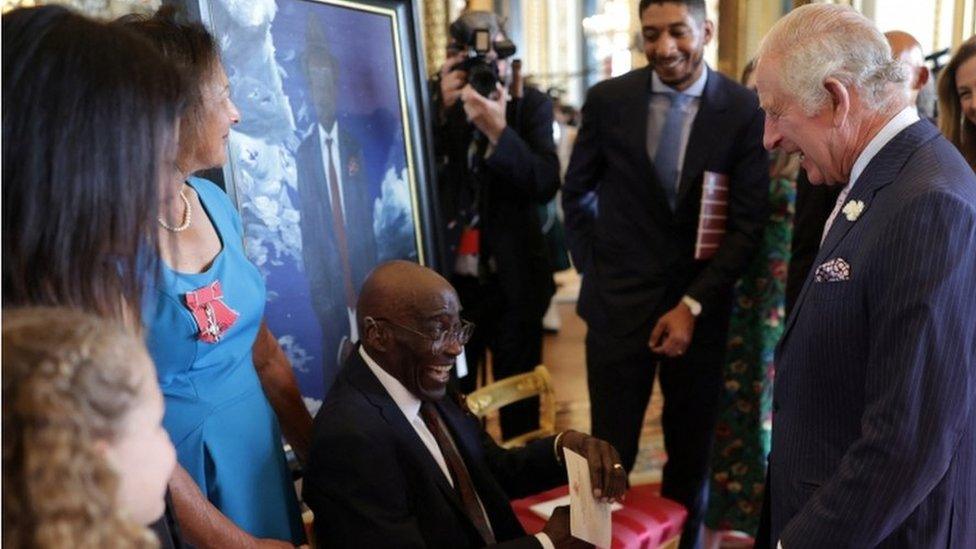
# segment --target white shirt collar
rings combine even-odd
[[[872,139],[863,150],[854,163],[851,170],[848,186],[853,186],[866,167],[881,149],[903,130],[916,122],[920,119],[915,106],[908,106],[892,118]]]
[[[408,420],[412,422],[418,416],[421,405],[421,400],[412,394],[402,383],[387,372],[381,367],[369,356],[361,344],[359,348],[359,353],[366,364],[378,379],[388,393]]]
[[[651,91],[654,93],[680,93],[695,97],[702,97],[710,70],[707,65],[703,63],[703,68],[702,73],[698,79],[688,88],[680,92],[662,82],[656,72],[652,71]]]
[[[316,126],[318,130],[320,138],[320,141],[324,144],[326,138],[331,138],[335,143],[336,139],[338,122],[334,121],[331,127],[327,132],[321,123],[317,123]]]

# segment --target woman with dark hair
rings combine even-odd
[[[213,38],[201,25],[176,22],[172,8],[165,8],[151,18],[126,17],[121,23],[150,40],[181,72],[190,90],[187,110],[182,118],[175,172],[166,183],[158,226],[161,254],[160,279],[153,296],[156,305],[144,313],[150,352],[154,359],[167,407],[164,423],[175,444],[180,467],[171,486],[176,514],[189,541],[196,545],[238,546],[264,539],[303,543],[304,535],[296,496],[281,444],[282,432],[303,462],[308,450],[312,419],[304,405],[289,362],[263,320],[266,293],[263,278],[245,256],[241,218],[228,197],[215,183],[190,175],[200,170],[220,166],[226,161],[228,133],[240,116],[230,97],[229,85]]]
[[[184,103],[180,74],[144,40],[123,29],[88,19],[59,6],[15,10],[2,17],[2,298],[4,307],[51,305],[73,307],[122,324],[134,333],[139,331],[145,271],[153,269],[157,240],[153,222],[158,213],[157,196],[175,160],[177,123]],[[80,495],[57,500],[64,515],[91,513],[95,503]],[[153,525],[164,548],[181,546],[173,520],[160,520]],[[4,436],[24,426],[4,416]],[[65,546],[37,541],[25,543],[30,547]],[[36,459],[57,458],[38,451]],[[5,499],[4,520],[9,517]]]
[[[938,81],[939,123],[942,133],[957,147],[971,167],[976,171],[976,36],[972,36],[961,45],[941,72]]]
[[[183,99],[180,75],[143,40],[129,32],[84,18],[61,7],[14,10],[2,17],[2,192],[3,306],[48,305],[70,306],[138,325],[145,273],[155,254],[157,239],[154,223],[161,181],[167,178],[175,158],[176,126]]]

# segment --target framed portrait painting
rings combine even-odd
[[[264,275],[268,291],[266,319],[292,364],[306,402],[314,409],[333,382],[342,360],[358,339],[355,306],[362,280],[377,263],[392,259],[405,259],[436,266],[432,216],[431,177],[425,72],[420,51],[416,6],[413,1],[293,0],[190,0],[189,12],[198,16],[217,38],[233,98],[242,119],[229,133],[229,162],[222,172],[225,186],[243,217],[247,254]]]

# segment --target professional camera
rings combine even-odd
[[[501,80],[496,61],[487,58],[493,48],[499,60],[512,56],[516,51],[515,44],[506,38],[493,41],[493,37],[499,35],[499,26],[495,13],[474,11],[464,14],[451,25],[450,34],[453,40],[451,50],[458,51],[466,47],[468,56],[465,60],[454,66],[451,70],[462,70],[468,73],[468,82],[481,96],[488,97],[496,90],[496,84]]]

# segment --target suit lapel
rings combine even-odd
[[[716,129],[722,126],[718,119],[720,113],[726,109],[728,103],[725,91],[717,75],[706,68],[710,73],[707,78],[699,108],[693,123],[686,147],[676,200],[676,210],[694,187],[696,183],[700,184],[705,165],[715,140],[721,133]]]
[[[482,476],[481,463],[476,457],[481,455],[480,446],[480,431],[475,431],[470,428],[469,419],[465,417],[464,412],[457,406],[447,401],[450,395],[435,404],[449,429],[457,447],[468,470],[479,491],[479,495],[483,498],[485,497],[483,483],[478,480]]]
[[[457,448],[464,462],[496,537],[502,539],[510,532],[518,532],[517,528],[513,527],[504,511],[511,508],[508,497],[499,487],[484,459],[481,439],[482,433],[480,428],[472,429],[471,418],[467,417],[461,407],[449,401],[450,395],[435,404],[451,434]]]
[[[860,200],[864,203],[863,215],[869,211],[877,193],[894,180],[914,151],[924,143],[937,135],[939,131],[927,121],[921,119],[898,134],[876,154],[859,177],[844,203]],[[841,210],[835,218],[813,263],[785,327],[778,347],[782,347],[793,326],[814,278],[817,267],[831,257],[836,249],[847,236],[857,221],[849,221]]]
[[[363,221],[358,214],[360,210],[359,203],[363,201],[363,194],[367,191],[358,185],[363,167],[361,152],[351,135],[340,130],[338,140],[340,147],[340,161],[343,199],[345,206],[345,223],[350,233],[357,227],[361,227]]]
[[[321,145],[317,124],[306,142],[304,160],[311,170],[311,180],[305,185],[310,193],[314,193],[315,201],[310,204],[302,204],[306,208],[315,208],[322,217],[323,223],[322,230],[326,233],[320,237],[331,246],[333,230],[330,190],[324,158],[325,152]]]
[[[360,356],[358,345],[351,354],[347,366],[349,370],[350,380],[364,395],[367,400],[379,409],[381,415],[393,430],[400,444],[407,449],[408,454],[426,470],[435,480],[440,490],[463,517],[467,516],[456,492],[444,476],[443,472],[400,409]]]

